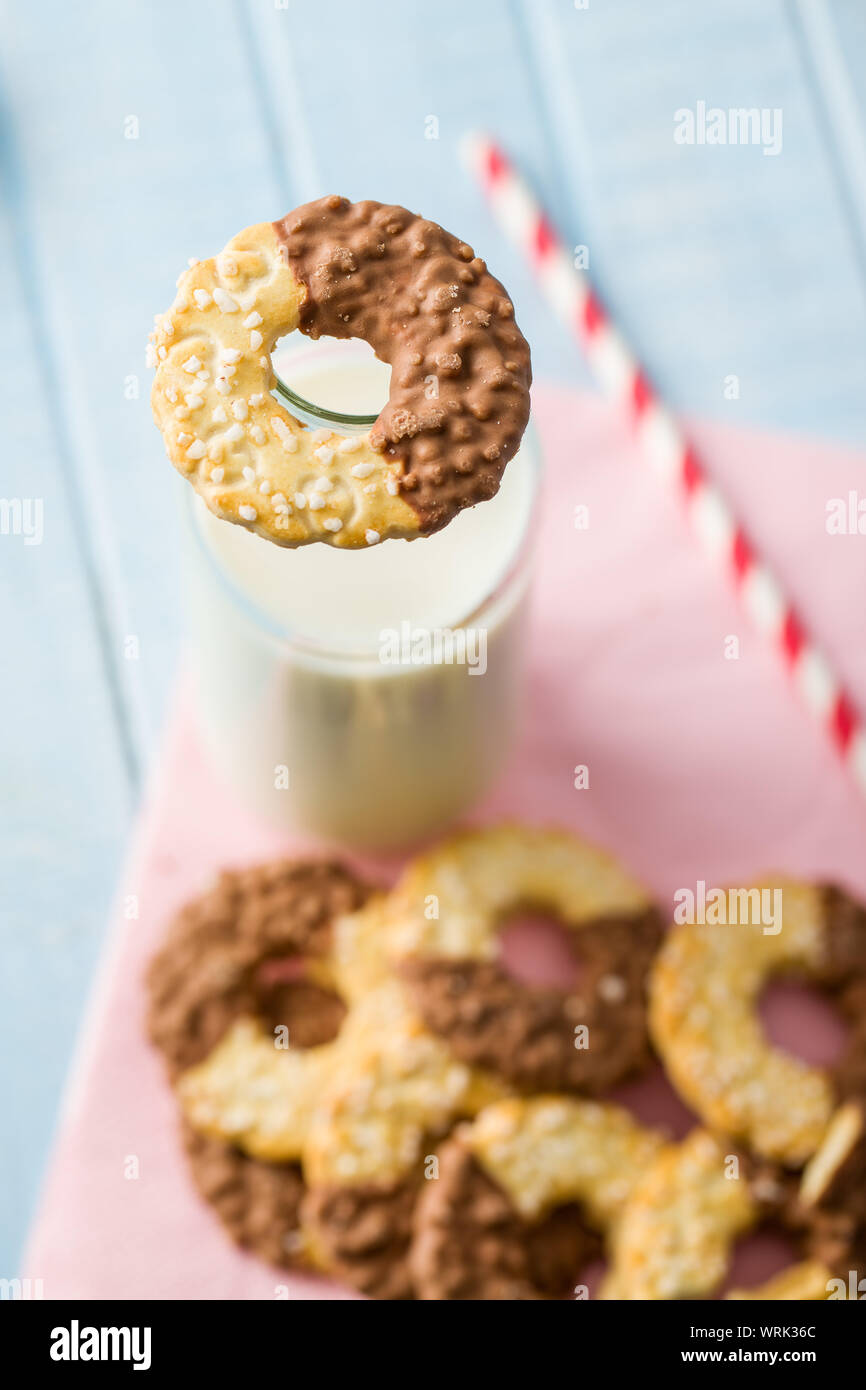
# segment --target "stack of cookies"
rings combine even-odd
[[[748,1297],[828,1297],[866,1246],[866,1137],[856,1080],[837,1109],[839,1081],[793,1060],[787,1109],[807,1113],[786,1137],[744,1120],[765,1110],[755,1086],[777,1083],[776,1054],[758,1034],[753,1005],[776,956],[708,959],[705,970],[676,927],[662,946],[664,922],[641,886],[611,857],[565,832],[509,824],[456,836],[411,863],[390,893],[371,886],[334,860],[283,861],[222,875],[212,889],[186,906],[171,925],[149,974],[151,1038],[162,1054],[178,1101],[183,1139],[194,1182],[235,1241],[272,1265],[320,1270],[370,1296],[391,1299],[543,1299],[582,1296],[581,1271],[601,1254],[609,1261],[601,1296],[621,1299],[696,1297],[719,1285],[735,1238],[764,1218],[783,1223],[802,1241],[804,1259]],[[791,949],[854,1015],[859,980],[852,964],[859,943],[866,961],[866,914],[848,899],[792,885]],[[510,976],[499,958],[499,928],[511,915],[529,906],[553,915],[573,934],[583,969],[571,992],[528,984]],[[676,1145],[606,1099],[612,1088],[655,1062],[654,1044],[704,1126]],[[732,1036],[723,1024],[731,989],[743,1000]]]

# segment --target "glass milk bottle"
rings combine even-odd
[[[519,717],[533,523],[539,472],[537,445],[529,427],[518,455],[507,465],[498,496],[458,515],[442,532],[410,542],[391,540],[366,550],[342,551],[319,543],[295,550],[281,548],[211,514],[190,488],[184,489],[189,538],[188,586],[192,668],[198,725],[209,759],[242,801],[271,821],[333,842],[370,850],[396,849],[443,829],[482,795],[507,763]],[[389,371],[363,343],[322,340],[276,353],[278,395],[307,424],[348,434],[366,432],[387,396]]]

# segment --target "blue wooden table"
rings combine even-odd
[[[318,0],[3,0],[0,38],[2,390],[7,433],[0,494],[10,506],[0,513],[0,758],[0,1276],[12,1276],[49,1142],[63,1080],[93,974],[117,873],[178,660],[181,600],[171,474],[150,416],[143,346],[154,312],[166,308],[187,256],[215,253],[235,231],[327,191],[404,203],[441,221],[478,246],[512,291],[541,376],[585,384],[579,355],[539,301],[523,265],[501,238],[457,161],[456,144],[467,127],[494,130],[533,179],[568,238],[589,248],[592,276],[674,405],[710,415],[860,442],[866,437],[866,6],[859,0],[730,0],[723,6],[639,0]],[[676,143],[675,113],[699,107],[781,110],[782,148]]]

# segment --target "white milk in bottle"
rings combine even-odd
[[[443,828],[481,795],[507,762],[519,714],[532,519],[540,465],[531,429],[505,471],[498,496],[458,515],[442,532],[410,542],[391,540],[365,550],[341,551],[320,543],[290,551],[213,516],[189,488],[185,490],[191,532],[189,578],[192,660],[199,727],[210,758],[243,800],[269,819],[331,841],[371,849],[397,848]],[[390,369],[377,361],[364,343],[324,341],[275,354],[276,372],[317,409],[305,422],[351,433],[327,412],[375,416],[387,396]]]

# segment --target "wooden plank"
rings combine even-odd
[[[28,185],[34,272],[42,282],[58,375],[54,386],[70,429],[70,449],[90,530],[116,670],[139,752],[150,747],[176,662],[182,604],[177,513],[182,490],[166,460],[149,408],[150,372],[144,369],[144,344],[155,312],[171,303],[175,279],[191,254],[212,254],[241,226],[281,210],[243,34],[231,1],[176,0],[170,10],[141,1],[92,0],[79,7],[11,6],[4,39],[7,99],[14,113]],[[139,659],[124,659],[125,639],[138,639]]]
[[[840,186],[840,202],[849,219],[851,233],[859,256],[861,279],[866,271],[866,98],[862,78],[866,39],[866,9],[860,0],[835,0],[831,6],[827,0],[796,0],[791,12],[795,35],[799,38],[804,72],[814,86],[819,115],[823,115],[828,163]]]
[[[748,0],[711,8],[680,0],[658,7],[631,0],[579,10],[544,0],[521,0],[527,40],[536,62],[574,218],[591,250],[593,268],[604,295],[673,403],[716,415],[861,440],[866,426],[866,291],[830,165],[826,139],[782,0],[756,6]],[[674,113],[702,101],[709,107],[782,108],[783,151],[773,158],[754,146],[686,146],[673,142]],[[726,400],[723,386],[730,373],[739,377],[740,399]]]
[[[5,1139],[0,1201],[0,1274],[11,1274],[114,886],[133,796],[119,748],[124,741],[130,771],[143,764],[175,666],[181,611],[176,515],[178,490],[150,416],[143,348],[153,312],[170,302],[175,277],[188,255],[218,249],[239,226],[279,210],[242,31],[231,3],[208,5],[206,25],[200,0],[173,5],[170,37],[164,12],[139,0],[121,6],[94,0],[81,8],[4,6],[4,44],[0,60],[17,237],[4,227],[5,386],[17,408],[7,412],[3,492],[44,498],[46,534],[43,546],[22,549],[19,539],[0,537],[5,660],[1,884],[4,963],[0,986],[0,1083],[4,1112],[16,1118]],[[127,636],[139,641],[139,660],[124,657]],[[138,119],[138,139],[125,139],[130,115]]]
[[[565,211],[558,198],[554,162],[524,54],[523,40],[510,6],[502,0],[440,0],[433,15],[426,0],[391,0],[371,6],[348,4],[343,0],[319,0],[300,22],[298,8],[245,2],[272,125],[273,143],[287,182],[304,199],[335,191],[350,197],[398,202],[431,216],[471,242],[505,282],[515,302],[519,322],[532,343],[536,375],[556,375],[584,385],[588,378],[577,349],[541,303],[527,268],[495,227],[473,182],[460,166],[458,142],[467,129],[491,126],[551,194],[554,210]]]
[[[13,1276],[17,1249],[35,1192],[84,996],[104,929],[114,870],[130,819],[131,788],[117,703],[108,680],[105,643],[93,610],[93,583],[66,464],[40,333],[38,300],[26,300],[21,288],[31,269],[21,257],[21,227],[7,209],[17,210],[14,162],[7,144],[5,188],[8,202],[0,219],[0,316],[4,325],[3,381],[8,405],[5,412],[2,493],[7,504],[0,518],[0,625],[2,636],[3,737],[0,743],[0,953],[0,1104],[4,1118],[0,1191],[0,1275]]]

